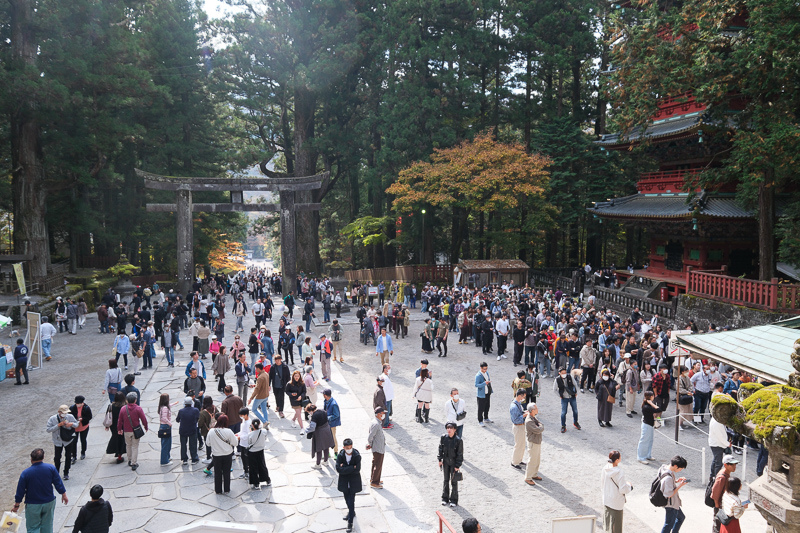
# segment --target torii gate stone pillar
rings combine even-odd
[[[185,296],[191,288],[195,272],[195,264],[193,254],[193,212],[237,212],[248,211],[273,212],[277,210],[275,204],[244,204],[243,191],[267,192],[276,190],[280,196],[281,262],[284,296],[293,289],[296,276],[296,211],[320,210],[320,203],[300,204],[295,203],[295,192],[321,189],[323,181],[330,179],[328,172],[314,176],[297,178],[175,178],[152,174],[136,169],[136,173],[144,180],[147,189],[176,191],[176,204],[147,204],[147,212],[176,212],[178,287],[180,294]],[[217,191],[230,192],[231,203],[193,203],[192,191]]]

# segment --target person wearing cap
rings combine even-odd
[[[335,399],[332,398],[332,390],[328,388],[323,391],[324,405],[324,409],[328,417],[328,421],[331,428],[334,444],[334,453],[337,454],[339,453],[338,443],[336,435],[337,427],[341,426],[340,410],[338,404]]]
[[[54,462],[56,469],[56,473],[60,470],[62,455],[64,455],[64,464],[63,479],[68,481],[70,467],[72,463],[71,459],[76,453],[77,437],[74,430],[78,427],[79,423],[71,413],[68,405],[61,405],[58,409],[57,413],[51,416],[48,420],[46,428],[47,432],[51,433],[55,451]]]
[[[371,450],[373,454],[370,481],[370,487],[377,489],[383,489],[383,484],[381,480],[382,468],[385,451],[385,436],[383,432],[382,425],[383,420],[386,415],[383,407],[378,406],[374,408],[375,417],[371,422],[367,439],[367,444],[366,449]]]
[[[716,473],[712,487],[711,494],[711,498],[714,502],[713,528],[712,533],[719,533],[720,529],[721,523],[717,516],[720,508],[722,508],[722,502],[723,496],[727,488],[731,474],[735,472],[739,462],[734,455],[728,454],[722,458],[722,468]]]
[[[328,339],[326,334],[322,333],[319,338],[320,340],[315,349],[319,350],[319,355],[321,366],[321,372],[322,376],[325,381],[330,381],[331,375],[331,369],[330,362],[333,350],[333,343]]]
[[[77,437],[79,438],[81,446],[81,460],[85,459],[87,444],[87,437],[89,430],[89,424],[93,417],[92,412],[89,406],[85,404],[85,399],[83,395],[79,395],[74,398],[75,403],[70,408],[70,413],[79,423],[76,429]],[[74,465],[77,453],[77,441],[73,452],[72,461]]]
[[[16,513],[24,499],[26,505],[25,510],[26,527],[29,532],[53,532],[53,518],[55,506],[55,497],[53,493],[53,486],[60,495],[62,501],[66,506],[69,500],[65,488],[59,475],[57,467],[44,462],[44,449],[36,448],[30,453],[31,465],[20,474],[15,495],[15,502],[12,508],[12,512]]]
[[[193,398],[187,396],[184,400],[184,407],[178,411],[176,420],[179,424],[180,452],[182,461],[184,465],[188,464],[189,457],[191,456],[192,464],[196,464],[199,462],[198,449],[198,434],[199,410],[195,407]]]
[[[341,343],[343,339],[343,329],[338,320],[334,319],[332,323],[328,328],[328,336],[333,344],[333,360],[336,361],[338,356],[339,361],[343,362]]]

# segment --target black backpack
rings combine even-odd
[[[712,508],[716,508],[716,504],[712,497],[712,491],[716,478],[717,477],[712,477],[709,482],[706,488],[704,498],[704,502],[707,506]]]
[[[665,497],[661,489],[661,481],[665,476],[670,475],[668,471],[662,474],[661,474],[652,482],[650,491],[649,496],[650,501],[654,506],[659,507],[664,507],[668,504],[669,500],[667,497]]]

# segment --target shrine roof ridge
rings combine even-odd
[[[181,190],[200,191],[234,191],[238,192],[251,191],[255,192],[276,191],[300,191],[315,190],[321,188],[323,181],[329,177],[329,172],[306,177],[264,178],[244,178],[232,177],[228,178],[188,177],[179,177],[165,176],[151,173],[135,168],[136,175],[144,179],[146,189],[177,191]]]

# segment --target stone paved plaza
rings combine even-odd
[[[626,475],[636,489],[629,495],[625,515],[625,531],[646,533],[660,531],[664,511],[651,506],[646,496],[659,464],[642,465],[634,460],[641,421],[625,417],[624,410],[615,406],[613,428],[603,429],[596,424],[596,399],[588,393],[578,397],[581,432],[569,425],[566,435],[559,433],[560,402],[552,390],[552,379],[542,379],[539,416],[545,426],[540,475],[545,479],[532,488],[523,483],[523,473],[509,466],[513,442],[508,412],[514,369],[510,358],[499,362],[471,345],[459,345],[451,332],[448,358],[428,354],[435,388],[429,424],[414,422],[413,377],[420,360],[421,313],[416,309],[407,339],[395,339],[391,376],[395,389],[393,429],[388,431],[383,491],[368,489],[370,454],[365,448],[376,375],[381,371],[372,345],[358,344],[358,327],[353,312],[343,316],[345,363],[333,363],[331,388],[342,410],[342,426],[338,432],[339,442],[350,436],[364,457],[362,473],[365,489],[357,498],[356,532],[395,532],[438,531],[437,509],[460,531],[460,521],[475,515],[486,532],[526,531],[550,532],[552,518],[585,515],[602,516],[598,477],[610,449],[621,450]],[[97,322],[92,316],[78,336],[57,335],[53,348],[54,359],[32,374],[30,387],[13,387],[13,379],[0,383],[0,405],[7,422],[0,459],[0,490],[5,509],[10,507],[19,474],[29,463],[28,454],[34,446],[44,447],[47,461],[52,461],[52,440],[43,427],[61,403],[71,404],[75,394],[83,394],[96,415],[91,425],[87,458],[73,466],[66,485],[70,503],[57,505],[56,531],[70,531],[79,506],[88,500],[88,488],[96,482],[104,486],[116,514],[112,531],[163,531],[202,519],[257,524],[260,531],[343,531],[344,501],[336,489],[336,476],[332,466],[319,471],[311,469],[310,442],[270,411],[270,440],[265,452],[273,487],[254,492],[238,476],[242,466],[235,460],[230,496],[214,495],[212,478],[202,474],[202,465],[181,465],[175,423],[171,466],[160,467],[156,409],[159,393],[168,392],[172,401],[182,398],[183,368],[188,360],[188,350],[176,352],[176,369],[167,368],[160,351],[154,371],[144,371],[137,381],[151,426],[140,447],[140,467],[135,473],[104,453],[109,434],[101,426],[107,400],[100,392],[113,337],[97,335]],[[439,436],[443,433],[444,403],[452,387],[458,387],[466,405],[464,481],[460,485],[459,508],[440,507],[441,475],[435,459]],[[682,532],[709,531],[712,511],[701,503],[707,474],[701,474],[700,453],[677,445],[670,440],[675,428],[672,422],[656,437],[653,455],[661,462],[680,452],[690,462],[685,475],[693,482],[681,492],[687,517]],[[482,429],[477,425],[474,377],[482,360],[487,360],[494,390],[490,415],[495,422]],[[742,520],[743,531],[763,531],[767,524],[755,510],[748,510]],[[680,441],[696,449],[707,447],[706,436],[693,429],[681,432]],[[747,480],[755,479],[755,452],[748,455]],[[222,399],[211,376],[206,385],[216,404]],[[320,324],[311,328],[314,338],[328,328]],[[232,343],[232,333],[227,333],[225,345]],[[226,331],[234,327],[229,317]],[[712,457],[707,453],[707,470]]]

